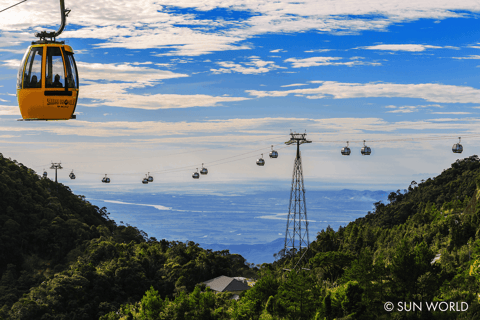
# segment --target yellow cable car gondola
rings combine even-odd
[[[40,39],[31,44],[22,60],[17,77],[17,97],[20,110],[23,120],[61,120],[76,119],[74,113],[78,99],[79,87],[78,74],[72,48],[61,41],[56,41],[56,37],[61,34],[66,24],[66,18],[70,10],[65,10],[64,0],[60,0],[61,16],[62,20],[59,29],[55,32],[49,32],[43,31],[34,35]]]

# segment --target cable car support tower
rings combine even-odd
[[[297,149],[293,172],[289,206],[289,210],[285,235],[284,255],[286,255],[291,249],[293,254],[300,252],[304,248],[309,248],[309,240],[308,225],[303,176],[302,162],[301,160],[300,145],[304,143],[311,143],[312,141],[306,139],[306,133],[302,134],[298,133],[290,133],[291,139],[284,144],[291,145],[296,143]]]

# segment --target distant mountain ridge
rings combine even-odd
[[[217,251],[228,250],[232,253],[239,254],[244,257],[248,257],[247,262],[257,264],[268,263],[272,263],[274,260],[273,254],[283,249],[284,245],[284,238],[279,238],[271,242],[263,244],[233,244],[229,245],[223,244],[204,244],[200,243],[201,248],[210,249]]]

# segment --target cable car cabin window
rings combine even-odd
[[[76,69],[76,64],[72,53],[71,53],[64,51],[65,57],[65,63],[67,71],[67,83],[69,88],[74,88],[78,89],[78,79]]]
[[[65,72],[63,60],[61,51],[60,47],[47,47],[47,56],[46,67],[47,71],[45,88],[65,88]]]
[[[28,49],[25,53],[20,66],[17,76],[17,89],[22,89],[22,77],[24,72],[25,62],[28,56],[29,52],[29,50]]]
[[[24,77],[24,81],[23,88],[42,88],[42,65],[43,47],[38,47],[36,48],[32,48],[31,50],[25,66]]]

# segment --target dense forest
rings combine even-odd
[[[480,159],[476,156],[458,160],[436,177],[412,183],[405,189],[390,193],[388,203],[376,202],[373,211],[336,231],[330,228],[319,233],[308,249],[298,252],[279,252],[274,263],[253,267],[241,256],[224,251],[204,250],[193,242],[183,243],[150,238],[136,227],[119,225],[109,218],[107,210],[91,205],[84,197],[72,194],[68,187],[40,177],[32,170],[0,155],[0,319],[294,319],[480,319],[480,226]],[[259,280],[236,301],[230,292],[218,294],[197,284],[220,275],[254,277]],[[393,311],[387,311],[387,302],[393,303]]]

